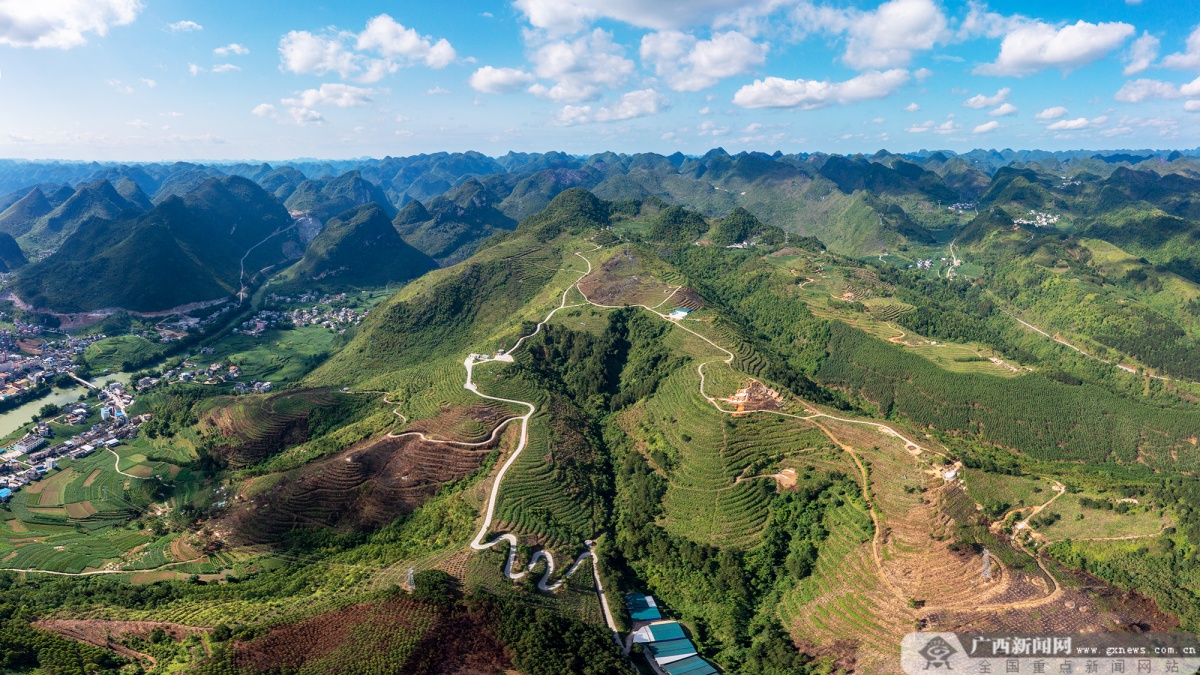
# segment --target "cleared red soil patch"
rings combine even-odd
[[[500,440],[485,447],[464,447],[425,441],[414,435],[395,438],[385,436],[365,441],[331,457],[290,472],[272,487],[237,505],[226,523],[218,527],[240,543],[262,544],[277,541],[292,528],[317,526],[351,529],[380,527],[393,521],[397,516],[409,513],[433,496],[441,484],[462,478],[475,471]],[[511,435],[515,431],[507,430],[500,437]]]
[[[772,410],[779,410],[782,400],[780,396],[775,390],[769,388],[757,380],[751,380],[748,384],[729,397],[721,400],[735,405],[737,412]]]
[[[400,595],[377,603],[363,603],[314,617],[302,622],[274,629],[265,636],[236,646],[235,663],[241,668],[257,672],[299,669],[303,665],[310,671],[334,673],[346,672],[381,673],[489,675],[512,666],[499,641],[479,616],[461,608],[437,608]]]
[[[120,644],[120,641],[128,637],[136,637],[148,639],[153,631],[160,629],[177,641],[193,634],[209,632],[210,628],[192,627],[172,623],[143,621],[75,620],[45,619],[32,623],[35,627],[50,631],[71,639],[107,649],[135,660],[154,662],[153,658]]]
[[[664,301],[673,290],[673,286],[664,283],[653,275],[643,264],[637,255],[626,253],[618,253],[607,260],[591,275],[581,281],[578,287],[591,302],[602,305],[620,306],[625,304],[655,306]]]

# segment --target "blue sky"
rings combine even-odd
[[[524,0],[429,2],[332,2],[133,0],[0,0],[0,156],[100,160],[339,158],[475,150],[494,155],[517,151],[701,153],[718,145],[730,151],[839,152],[909,151],[924,148],[1190,148],[1200,145],[1200,4],[1192,0],[1001,2],[766,0]]]

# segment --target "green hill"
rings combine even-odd
[[[383,210],[378,204],[372,202],[355,207],[329,220],[322,232],[311,242],[303,258],[287,271],[280,279],[283,283],[293,282],[306,287],[315,284],[324,287],[370,287],[411,280],[437,267],[437,263],[401,238]]]
[[[498,202],[480,182],[474,179],[468,179],[453,191],[430,201],[427,206],[414,200],[404,206],[393,221],[395,228],[407,242],[443,265],[455,264],[473,253],[480,242],[498,232],[515,229],[517,223],[497,208]]]
[[[171,197],[146,214],[111,220],[94,218],[77,229],[55,253],[23,270],[12,286],[19,298],[36,307],[71,312],[116,307],[137,311],[156,311],[235,294],[256,272],[298,256],[301,248],[289,216],[273,197],[245,178],[212,178],[183,197]]]
[[[0,272],[6,273],[15,271],[28,263],[27,259],[14,238],[6,233],[0,233]]]
[[[66,201],[49,213],[31,222],[27,230],[17,238],[24,249],[34,252],[51,251],[56,249],[85,223],[94,218],[113,219],[144,211],[137,203],[130,201],[120,194],[113,185],[104,179],[78,188]]]
[[[25,196],[0,213],[0,231],[13,237],[25,234],[31,228],[34,221],[49,214],[54,208],[40,188],[36,187]]]
[[[378,186],[363,178],[359,171],[350,171],[335,178],[324,180],[306,180],[298,184],[284,203],[289,211],[302,211],[325,221],[353,207],[371,202],[378,204],[390,217],[395,215],[395,208]]]

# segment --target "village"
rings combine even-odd
[[[1018,218],[1013,220],[1014,224],[1021,225],[1032,225],[1036,227],[1045,227],[1056,223],[1061,219],[1059,215],[1045,213],[1030,209],[1028,218]]]
[[[148,414],[129,418],[125,410],[133,404],[134,399],[121,384],[116,382],[96,391],[98,403],[81,402],[69,405],[56,417],[39,421],[34,429],[4,449],[0,455],[3,463],[0,467],[0,501],[7,501],[18,490],[57,468],[57,462],[65,458],[76,459],[87,456],[99,449],[110,449],[137,435],[139,426],[149,418]],[[46,447],[55,434],[49,423],[57,419],[68,425],[81,425],[94,415],[98,405],[100,419],[87,430],[52,446]]]
[[[44,334],[42,327],[16,323],[16,330],[0,329],[0,402],[21,396],[45,382],[63,375],[73,375],[78,365],[75,359],[82,355],[87,346],[108,336],[101,334],[76,337],[66,336],[56,340],[31,342],[30,338]]]

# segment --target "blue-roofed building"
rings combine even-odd
[[[684,659],[668,664],[660,666],[669,675],[716,675],[718,672],[714,667],[704,660],[697,656],[691,656]]]
[[[635,621],[657,621],[663,619],[652,596],[648,596],[638,593],[631,593],[626,595],[626,602],[631,618]]]
[[[694,645],[687,638],[649,643],[646,647],[649,654],[661,667],[696,655],[697,651]]]
[[[6,501],[10,499],[13,493],[11,489],[7,488],[0,488],[0,501]]]
[[[687,639],[682,627],[679,623],[672,621],[647,625],[637,630],[634,634],[634,642],[647,643],[681,639]]]

